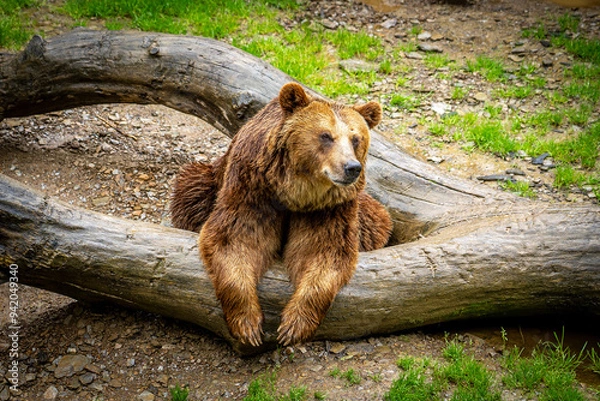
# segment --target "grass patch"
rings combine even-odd
[[[343,372],[339,368],[335,367],[332,371],[329,372],[329,376],[336,378],[344,379],[347,386],[351,386],[360,384],[362,380],[360,374],[351,368]]]
[[[392,95],[390,99],[390,105],[409,111],[415,110],[419,105],[420,107],[421,101],[417,97],[412,95],[400,93],[395,93],[397,94]]]
[[[251,382],[248,389],[248,394],[242,399],[245,401],[302,401],[308,399],[306,387],[297,387],[293,386],[287,393],[279,393],[276,387],[276,373],[272,373],[256,379]]]
[[[448,56],[444,54],[432,53],[427,53],[424,58],[424,62],[427,67],[431,69],[437,69],[449,66],[453,62]]]
[[[32,32],[26,18],[21,11],[24,9],[31,8],[37,4],[37,0],[2,0],[0,3],[0,47],[11,49],[18,49],[31,38]]]
[[[503,382],[510,388],[518,388],[524,390],[528,393],[538,395],[540,400],[584,401],[584,394],[576,386],[576,369],[584,360],[583,349],[578,353],[574,353],[564,345],[564,334],[560,337],[555,333],[555,342],[548,342],[540,344],[533,352],[531,358],[521,358],[521,351],[514,349],[507,354],[504,363],[508,372],[504,377]]]
[[[187,401],[187,400],[189,393],[189,389],[186,384],[186,386],[182,387],[178,384],[177,383],[174,387],[169,390],[171,397],[171,401]]]
[[[362,31],[355,33],[342,28],[333,32],[329,32],[325,35],[326,39],[336,47],[338,55],[341,59],[347,59],[357,57],[372,61],[384,53],[384,48],[380,38],[372,36]]]
[[[479,72],[483,75],[485,79],[491,82],[502,82],[506,80],[505,75],[505,68],[504,63],[500,60],[494,59],[485,55],[478,55],[475,60],[467,60],[467,72]]]
[[[115,27],[114,20],[120,19],[118,26],[139,29],[143,31],[156,31],[177,34],[191,33],[217,39],[229,36],[238,30],[242,21],[252,18],[256,18],[272,16],[276,6],[282,9],[291,10],[298,7],[297,3],[291,0],[271,1],[266,0],[251,2],[240,0],[227,0],[223,1],[209,0],[198,2],[191,2],[184,0],[172,0],[167,2],[136,0],[66,0],[61,10],[75,20],[79,20],[93,18],[106,20],[110,26]]]
[[[506,181],[500,183],[500,186],[503,190],[511,192],[519,196],[529,198],[536,198],[537,196],[536,194],[530,186],[528,182],[522,181]]]

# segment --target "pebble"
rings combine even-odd
[[[386,29],[389,29],[397,25],[397,19],[395,18],[385,20],[381,25],[382,27]]]
[[[333,21],[329,19],[323,19],[322,21],[321,19],[321,24],[326,28],[331,30],[335,30],[339,25],[339,23],[335,21]]]
[[[419,50],[426,52],[438,53],[442,53],[443,49],[437,45],[425,43],[419,43],[417,46]]]
[[[485,102],[489,100],[489,98],[487,94],[483,92],[476,92],[473,96],[474,99],[479,102]]]
[[[514,178],[510,175],[504,174],[491,174],[493,175],[478,176],[477,179],[481,181],[508,181],[515,182]]]
[[[405,54],[405,57],[409,59],[414,59],[421,60],[424,58],[423,55],[420,54],[416,52],[410,52]]]
[[[546,67],[550,67],[554,64],[553,60],[548,58],[544,58],[542,61],[542,66]]]
[[[346,348],[346,345],[345,345],[341,343],[332,343],[330,348],[329,351],[334,354],[339,354],[343,352]]]
[[[76,354],[69,354],[62,357],[59,362],[54,372],[55,378],[69,377],[83,370],[86,365],[90,362],[88,358],[82,355]]]
[[[92,201],[93,206],[98,207],[107,205],[110,201],[110,197],[106,196],[107,197],[101,197],[92,199],[91,203]]]
[[[429,32],[426,31],[419,34],[418,33],[417,39],[420,41],[426,41],[432,38],[432,34]]]
[[[51,386],[46,389],[46,390],[43,394],[43,400],[52,401],[56,399],[58,395],[59,391],[58,390],[55,386],[51,385]]]
[[[116,378],[113,378],[108,382],[109,386],[113,387],[114,388],[118,388],[122,387],[122,384],[120,380]]]
[[[532,159],[531,163],[535,165],[543,165],[544,161],[549,155],[550,154],[546,152]]]
[[[84,385],[88,385],[94,381],[96,376],[94,373],[90,372],[87,372],[80,376],[79,377],[79,381]]]
[[[154,401],[155,399],[155,395],[152,393],[146,390],[141,393],[137,395],[137,400],[142,401]]]
[[[506,170],[506,174],[512,175],[516,175],[525,176],[526,174],[521,170],[517,168],[510,168]]]

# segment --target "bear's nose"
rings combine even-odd
[[[344,169],[345,176],[346,176],[348,180],[350,180],[354,181],[360,174],[362,169],[362,165],[357,161],[355,160],[351,160],[345,164]]]

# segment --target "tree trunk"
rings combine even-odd
[[[531,202],[469,181],[454,178],[412,157],[374,131],[368,165],[368,191],[387,206],[394,220],[393,244],[400,244],[361,255],[357,272],[349,285],[340,292],[316,338],[338,340],[391,332],[456,319],[562,313],[600,314],[600,208],[593,206],[578,207]],[[90,104],[112,102],[157,103],[200,117],[232,137],[246,120],[277,94],[280,87],[292,79],[258,59],[221,42],[201,38],[142,33],[104,32],[77,30],[46,42],[36,36],[22,53],[0,55],[0,118],[22,116]],[[245,353],[229,336],[211,285],[199,260],[195,234],[165,227],[121,219],[74,208],[42,196],[3,176],[0,180],[0,271],[7,279],[11,262],[18,265],[19,282],[89,301],[109,301],[190,321],[221,335]],[[267,346],[272,345],[279,314],[292,291],[284,272],[275,267],[260,284],[261,301],[266,315]]]

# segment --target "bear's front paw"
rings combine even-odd
[[[243,344],[249,344],[255,347],[262,345],[262,328],[263,318],[262,314],[255,314],[245,313],[234,317],[228,320],[228,325],[231,335]]]
[[[317,320],[301,314],[287,311],[284,311],[281,323],[278,329],[278,342],[284,346],[294,345],[303,342],[312,337],[318,327],[319,323]]]

